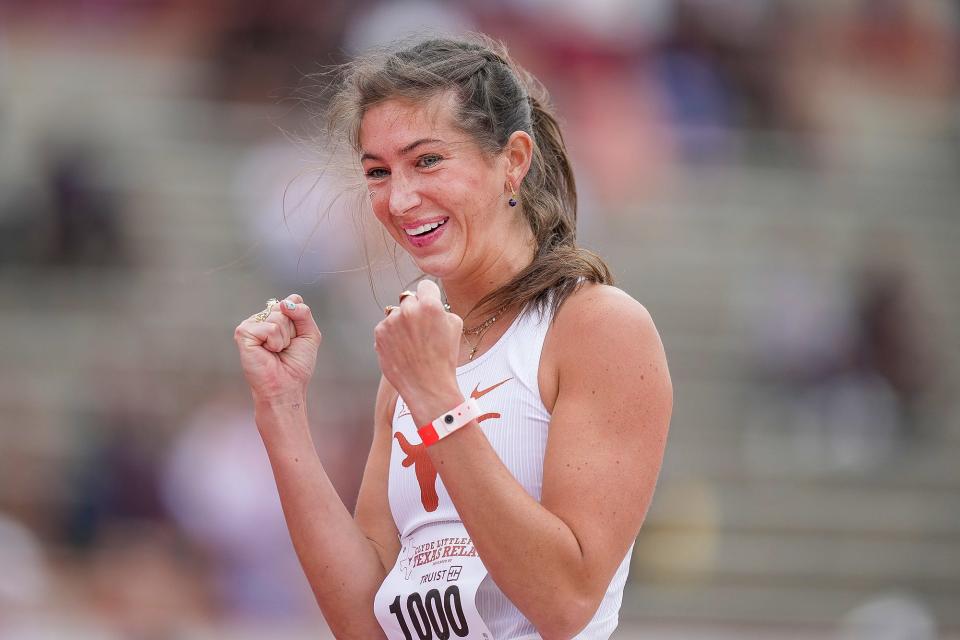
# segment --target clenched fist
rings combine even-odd
[[[255,400],[268,401],[284,398],[305,396],[306,388],[315,368],[317,353],[321,340],[321,334],[308,306],[304,304],[301,296],[293,294],[276,304],[265,320],[259,322],[254,315],[245,320],[235,329],[234,338],[238,346],[243,370]]]
[[[449,410],[453,405],[447,406],[459,393],[456,381],[456,369],[462,330],[462,319],[444,309],[439,288],[433,281],[423,280],[418,285],[416,296],[407,296],[375,328],[375,345],[382,373],[405,400],[416,418],[429,415],[431,420],[437,416],[429,414]],[[417,411],[418,407],[423,407],[422,413]]]

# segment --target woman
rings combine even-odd
[[[437,39],[353,62],[331,107],[359,157],[376,218],[430,279],[402,295],[373,332],[382,375],[375,411],[374,434],[354,517],[347,512],[322,469],[309,434],[304,400],[321,335],[303,299],[296,294],[239,324],[235,336],[255,402],[256,421],[270,458],[294,545],[326,619],[338,638],[607,638],[616,626],[632,546],[652,497],[663,454],[672,406],[672,390],[661,341],[646,309],[610,283],[610,272],[598,257],[575,246],[576,192],[560,131],[538,84],[493,43]]]

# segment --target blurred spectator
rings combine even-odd
[[[122,226],[122,205],[115,194],[105,186],[100,175],[102,158],[95,145],[83,142],[58,142],[50,146],[38,190],[24,186],[13,190],[0,203],[0,263],[48,264],[55,266],[120,266],[128,263],[129,254]]]
[[[68,495],[65,528],[66,537],[71,546],[81,550],[94,549],[103,545],[102,535],[117,524],[132,523],[162,523],[167,517],[159,498],[157,440],[161,432],[156,424],[152,424],[147,414],[117,407],[110,407],[105,415],[90,416],[97,423],[82,425],[76,434],[80,436],[76,450],[78,454],[69,473],[70,478],[66,485]]]
[[[122,265],[128,257],[121,229],[120,206],[114,195],[98,183],[98,156],[94,147],[82,144],[75,144],[56,150],[50,158],[48,172],[48,182],[52,198],[53,233],[50,260],[55,265]]]
[[[793,269],[774,271],[760,288],[769,293],[759,327],[749,333],[757,344],[756,374],[761,394],[771,400],[758,419],[762,429],[784,430],[793,443],[791,457],[812,468],[868,469],[898,451],[897,445],[916,435],[926,395],[933,379],[927,333],[916,319],[924,317],[912,291],[908,288],[906,275],[892,266],[865,269],[862,278],[838,289],[815,278],[810,268],[795,264]]]
[[[727,130],[751,127],[768,129],[778,125],[778,115],[772,82],[776,75],[775,25],[771,19],[774,4],[765,2],[680,0],[673,4],[673,21],[671,30],[660,43],[658,54],[661,78],[667,91],[673,124],[680,129],[686,157],[692,160],[729,157],[730,152],[736,150],[726,136]]]
[[[0,196],[0,265],[20,265],[41,263],[49,253],[49,248],[52,243],[51,221],[44,215],[45,211],[42,194],[23,185],[18,185],[8,190]]]
[[[225,100],[260,102],[285,97],[301,82],[304,73],[315,70],[317,64],[337,63],[343,24],[352,4],[343,0],[328,0],[319,4],[308,0],[250,0],[242,3],[231,4],[229,10],[218,11],[219,23],[211,39],[213,46],[209,54],[214,63],[217,76],[213,84],[214,97]]]
[[[858,332],[853,356],[854,366],[861,370],[871,371],[885,380],[896,394],[898,401],[898,422],[906,433],[914,435],[920,426],[923,406],[934,386],[938,364],[935,360],[932,334],[926,307],[905,271],[892,265],[881,264],[865,267],[860,275],[857,316]]]

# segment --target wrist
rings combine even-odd
[[[283,396],[257,397],[254,403],[254,418],[259,433],[268,451],[285,450],[301,451],[306,447],[313,448],[312,437],[307,416],[305,398],[301,395],[292,394]]]
[[[306,401],[305,394],[298,392],[292,392],[288,393],[266,394],[253,394],[255,412],[258,414],[273,414],[306,413]]]
[[[465,397],[456,385],[433,389],[413,395],[408,399],[404,396],[407,405],[418,428],[431,422],[446,412],[459,405],[465,401]]]

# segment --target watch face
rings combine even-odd
[[[451,414],[447,414],[444,418],[444,423],[449,424],[453,423],[454,419],[454,418]]]

